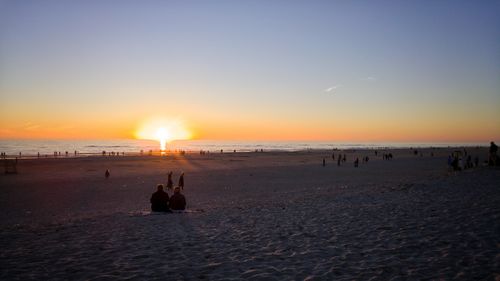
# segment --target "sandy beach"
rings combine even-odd
[[[19,160],[17,174],[0,176],[1,195],[0,200],[0,279],[5,280],[152,280],[418,280],[423,279],[500,280],[500,170],[482,165],[487,156],[487,148],[467,148],[469,154],[480,157],[480,167],[458,172],[449,171],[446,158],[454,148],[422,149],[416,157],[409,149],[391,150],[394,160],[383,160],[381,149],[376,156],[373,150],[335,151],[335,161],[331,159],[332,151],[224,153],[129,157],[92,157]],[[181,172],[185,172],[188,212],[169,214],[150,213],[149,199],[157,183],[166,183],[167,171],[173,171],[175,183]],[[346,154],[348,161],[337,166],[338,153]],[[358,156],[360,160],[359,168],[355,168],[352,161]],[[110,178],[105,179],[104,172],[108,168],[111,172]],[[362,156],[370,156],[368,164],[361,161]]]

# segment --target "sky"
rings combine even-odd
[[[185,131],[194,139],[257,140],[408,141],[500,141],[500,1],[152,1],[105,0],[101,1],[0,1],[0,138],[87,139],[134,138],[145,124],[164,119]]]

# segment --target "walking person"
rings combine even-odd
[[[180,188],[181,189],[183,190],[184,188],[184,172],[182,172],[179,178],[178,185]]]
[[[166,186],[168,190],[172,190],[173,188],[172,172],[173,173],[171,170],[167,175],[168,175],[167,181],[167,185]]]

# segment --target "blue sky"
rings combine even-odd
[[[256,116],[265,116],[272,128],[285,122],[298,131],[308,127],[332,127],[328,133],[313,132],[321,138],[333,138],[343,129],[337,124],[347,122],[346,114],[358,116],[352,127],[364,130],[362,124],[376,120],[384,124],[400,118],[417,126],[425,135],[425,128],[436,126],[434,121],[446,115],[448,119],[439,126],[449,127],[453,120],[463,123],[468,133],[469,127],[486,126],[493,138],[499,136],[500,72],[500,1],[0,1],[0,89],[3,120],[13,120],[16,108],[27,108],[46,121],[53,119],[51,107],[58,106],[60,116],[72,120],[92,114],[103,114],[108,110],[101,105],[111,103],[128,110],[131,116],[139,118],[146,113],[130,105],[142,104],[154,111],[162,110],[158,103],[177,105],[185,110],[171,109],[171,113],[205,127],[214,127],[224,119],[237,116],[233,124],[246,124],[253,128]],[[116,122],[131,121],[118,113]],[[33,115],[26,114],[22,122],[31,122]],[[19,129],[20,125],[8,129],[9,134]],[[193,113],[187,108],[192,105],[195,109]],[[381,125],[381,130],[392,127]],[[463,118],[473,118],[469,123]]]

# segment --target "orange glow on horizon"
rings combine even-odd
[[[147,139],[167,143],[174,140],[195,139],[213,140],[270,141],[329,141],[350,142],[354,141],[367,142],[482,142],[500,139],[500,129],[495,122],[480,122],[472,118],[458,123],[453,118],[433,120],[429,117],[417,119],[403,117],[396,119],[377,116],[373,118],[344,116],[331,119],[322,118],[289,120],[274,116],[272,120],[261,116],[247,117],[231,114],[231,116],[210,114],[201,110],[193,112],[189,123],[179,118],[155,117],[146,119],[142,122],[137,122],[137,116],[118,117],[111,119],[92,117],[85,120],[77,119],[53,120],[40,120],[35,118],[13,119],[6,119],[0,120],[0,139]]]

